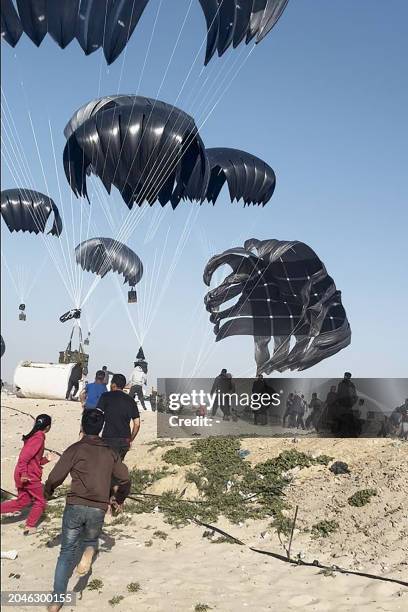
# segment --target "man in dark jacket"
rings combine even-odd
[[[70,473],[72,480],[70,490],[67,496],[63,518],[61,548],[55,571],[53,592],[56,596],[66,593],[69,579],[76,561],[76,556],[80,543],[84,546],[83,556],[77,567],[77,574],[86,575],[90,570],[104,521],[105,514],[110,505],[120,512],[123,503],[130,491],[130,481],[127,468],[121,461],[119,455],[104,442],[99,436],[104,424],[104,414],[96,409],[90,409],[83,412],[82,423],[84,437],[66,450],[51,472],[45,484],[44,495],[48,499],[52,496],[56,488],[62,484]],[[49,612],[58,612],[63,604],[52,604],[47,608]],[[111,497],[111,479],[115,479],[115,486]]]
[[[73,367],[69,378],[67,390],[66,395],[67,400],[73,399],[78,392],[79,388],[79,383],[82,378],[83,374],[83,368],[81,363],[77,362]]]
[[[231,375],[227,373],[227,371],[224,367],[221,372],[215,379],[211,390],[211,394],[216,394],[216,398],[213,405],[212,412],[212,417],[215,417],[219,406],[223,413],[223,420],[230,421],[230,394],[234,393],[234,386]]]

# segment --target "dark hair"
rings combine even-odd
[[[107,366],[105,364],[102,368],[102,370],[107,370]]]
[[[111,384],[115,384],[119,389],[123,389],[126,385],[126,377],[122,374],[118,373],[120,374],[114,374],[111,380]]]
[[[82,426],[82,430],[84,431],[85,435],[99,435],[103,427],[105,420],[104,414],[101,410],[97,409],[85,409],[82,418],[81,422]]]
[[[27,434],[22,436],[22,440],[25,441],[27,440],[38,431],[44,431],[47,427],[51,425],[52,420],[50,416],[46,414],[41,414],[36,417],[34,425],[31,431]]]
[[[345,378],[351,378],[352,376],[353,375],[349,372],[345,372],[344,375]]]
[[[99,380],[104,380],[105,378],[105,374],[103,370],[98,370],[96,373],[95,378]]]
[[[223,368],[221,371],[221,374],[226,374],[227,373],[227,369]]]

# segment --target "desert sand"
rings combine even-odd
[[[100,552],[94,563],[91,577],[84,583],[73,576],[69,587],[78,591],[77,608],[66,606],[65,610],[142,610],[148,612],[211,610],[226,612],[251,610],[343,612],[370,611],[394,612],[408,610],[408,588],[398,584],[382,582],[348,574],[325,575],[318,568],[294,566],[254,552],[247,547],[228,543],[215,543],[203,536],[204,528],[193,524],[178,529],[167,524],[159,512],[131,515],[125,510],[126,521],[120,524],[105,524]],[[292,448],[312,454],[328,454],[348,463],[351,474],[335,476],[324,465],[294,470],[286,495],[289,502],[300,507],[291,553],[311,562],[316,559],[323,563],[408,581],[408,444],[398,440],[380,439],[364,440],[248,438],[242,441],[242,448],[249,450],[248,460],[256,463],[278,455],[282,450]],[[50,590],[59,546],[60,516],[44,522],[36,535],[23,537],[23,517],[2,517],[2,550],[18,550],[17,560],[1,560],[2,590]],[[31,419],[16,410],[36,415],[45,411],[53,417],[53,427],[47,438],[47,448],[61,452],[78,438],[81,409],[79,403],[44,400],[26,400],[3,395],[1,417],[2,430],[1,457],[3,489],[14,492],[13,469],[19,452],[21,435],[31,428]],[[267,520],[249,521],[236,526],[221,517],[217,525],[250,546],[283,554],[282,544]],[[153,448],[149,443],[156,438],[156,414],[143,412],[141,432],[126,459],[127,466],[150,469],[163,465],[161,457],[166,448]],[[155,482],[149,491],[159,494],[168,489],[186,490],[187,498],[195,493],[184,479],[185,467],[176,467],[177,473]],[[310,526],[323,519],[336,519],[340,529],[326,537],[313,539],[310,534]],[[365,507],[352,507],[346,501],[356,490],[375,487],[377,494]],[[139,583],[141,589],[133,593],[127,589],[130,583]],[[97,590],[88,589],[97,580],[101,581]],[[44,479],[51,468],[46,465]],[[187,439],[177,445],[189,445]]]

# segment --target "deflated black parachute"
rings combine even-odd
[[[2,336],[0,336],[0,340],[1,358],[4,354],[6,349],[6,346],[4,340]]]
[[[246,152],[240,150],[228,148],[208,148],[206,152],[210,167],[210,177],[205,195],[206,200],[215,203],[226,181],[228,185],[231,201],[241,199],[247,204],[266,204],[272,196],[276,185],[276,178],[273,169],[261,159]]]
[[[14,47],[24,32],[39,47],[47,32],[63,50],[75,37],[87,56],[102,47],[107,63],[111,64],[118,57],[125,47],[135,28],[149,0],[16,0],[16,9],[12,0],[1,0],[1,33],[4,40]]]
[[[220,57],[230,46],[236,47],[244,40],[248,44],[253,38],[257,44],[269,33],[281,16],[289,0],[199,0],[201,6],[204,13],[207,25],[207,45],[205,63],[206,65],[217,51]]]
[[[143,266],[141,261],[137,255],[128,247],[124,244],[110,238],[102,238],[98,237],[87,240],[79,244],[75,249],[76,262],[85,270],[95,273],[103,278],[108,272],[112,271],[121,274],[124,278],[126,283],[133,287],[140,281],[143,275]]]
[[[54,218],[52,227],[47,233],[58,237],[62,231],[62,221],[57,206],[51,198],[37,191],[23,188],[17,188],[1,191],[1,214],[6,224],[11,232],[18,231],[28,232],[37,234],[45,232],[47,223],[53,212]]]
[[[255,356],[258,373],[269,373],[275,370],[304,370],[345,348],[351,342],[351,331],[341,299],[341,292],[337,290],[333,279],[329,276],[323,263],[308,245],[297,241],[260,240],[250,239],[245,242],[244,247],[233,248],[211,258],[204,271],[204,282],[209,286],[214,272],[225,263],[233,269],[219,286],[207,293],[205,300],[206,308],[210,313],[217,341],[233,335],[253,335],[255,342]],[[219,306],[237,297],[235,304],[223,310]],[[274,354],[270,355],[268,344],[273,336],[274,342]]]
[[[204,195],[209,175],[209,166],[204,147],[193,118],[177,108],[162,102],[137,96],[113,96],[92,101],[77,111],[64,129],[68,138],[63,155],[65,174],[76,196],[87,196],[86,176],[91,172],[99,177],[109,193],[113,184],[120,192],[129,209],[135,203],[140,205],[145,201],[152,205],[157,199],[163,205],[170,201],[175,208],[182,197],[200,200]],[[195,168],[195,180],[190,178]],[[187,182],[189,187],[186,194]]]
[[[102,47],[108,65],[114,62],[124,49],[139,21],[149,0],[15,0],[1,0],[1,33],[4,40],[14,47],[24,32],[38,47],[48,32],[58,45],[63,49],[75,38],[87,56]],[[282,14],[289,0],[199,0],[207,25],[207,44],[205,60],[206,65],[217,51],[220,56],[231,46],[236,47],[244,40],[248,44],[253,38],[257,44],[270,32]],[[176,0],[169,0],[168,6]]]

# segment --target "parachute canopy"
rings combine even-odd
[[[16,0],[17,11],[12,0],[1,0],[1,33],[4,40],[14,47],[24,32],[39,47],[48,32],[58,45],[63,49],[75,38],[87,56],[102,47],[108,65],[114,62],[121,53],[132,35],[149,1],[143,0]],[[257,44],[270,32],[282,14],[289,0],[199,0],[207,25],[207,44],[205,60],[206,65],[217,51],[220,56],[231,46],[236,47],[244,40],[248,44],[253,38]]]
[[[272,168],[261,159],[244,151],[228,148],[208,148],[206,152],[210,168],[210,177],[204,198],[211,202],[215,203],[226,181],[229,189],[231,201],[241,199],[247,204],[266,204],[272,196],[276,185],[276,177]]]
[[[39,47],[47,32],[63,50],[75,37],[87,56],[102,47],[107,63],[111,64],[118,57],[125,47],[135,28],[149,0],[16,0],[17,11],[14,7],[12,0],[1,0],[1,33],[4,40],[14,47],[24,32]]]
[[[51,198],[39,192],[23,188],[17,188],[1,191],[1,214],[10,232],[19,231],[34,233],[44,233],[49,217],[53,212],[54,220],[52,227],[48,233],[54,236],[59,236],[62,231],[62,221],[57,206]]]
[[[151,206],[157,199],[163,205],[170,201],[175,208],[182,197],[187,197],[186,191],[188,182],[189,198],[202,199],[209,176],[209,167],[204,147],[193,118],[177,108],[166,103],[137,96],[112,96],[93,101],[78,110],[65,128],[65,133],[69,135],[64,151],[64,168],[67,179],[76,195],[87,197],[86,176],[91,172],[99,177],[110,194],[112,184],[118,189],[129,209],[135,203],[140,205],[146,200]],[[194,179],[190,178],[194,169]]]
[[[6,346],[3,338],[0,334],[0,340],[1,358],[4,354],[6,349]]]
[[[346,347],[351,342],[351,331],[341,299],[341,292],[337,290],[333,279],[329,276],[323,263],[312,249],[304,243],[296,241],[261,240],[251,239],[245,242],[244,247],[233,248],[211,258],[204,271],[204,282],[209,286],[214,272],[225,263],[233,269],[219,286],[208,292],[205,298],[206,308],[210,313],[217,341],[233,335],[251,335],[255,338],[258,373],[265,372],[306,369]],[[238,298],[235,304],[221,311],[220,306],[234,298]],[[272,336],[274,340],[274,351],[271,357],[267,346]],[[291,346],[292,337],[296,342]]]
[[[141,279],[143,275],[143,266],[141,260],[128,246],[110,238],[99,238],[101,237],[87,240],[79,244],[75,249],[76,261],[84,270],[92,272],[103,278],[109,271],[117,272],[122,275],[127,283],[132,287],[136,285]]]
[[[201,6],[204,13],[207,25],[207,44],[205,61],[206,65],[216,52],[221,56],[231,46],[236,47],[245,39],[246,44],[256,37],[255,42],[259,43],[271,30],[281,16],[289,0],[199,0]]]

